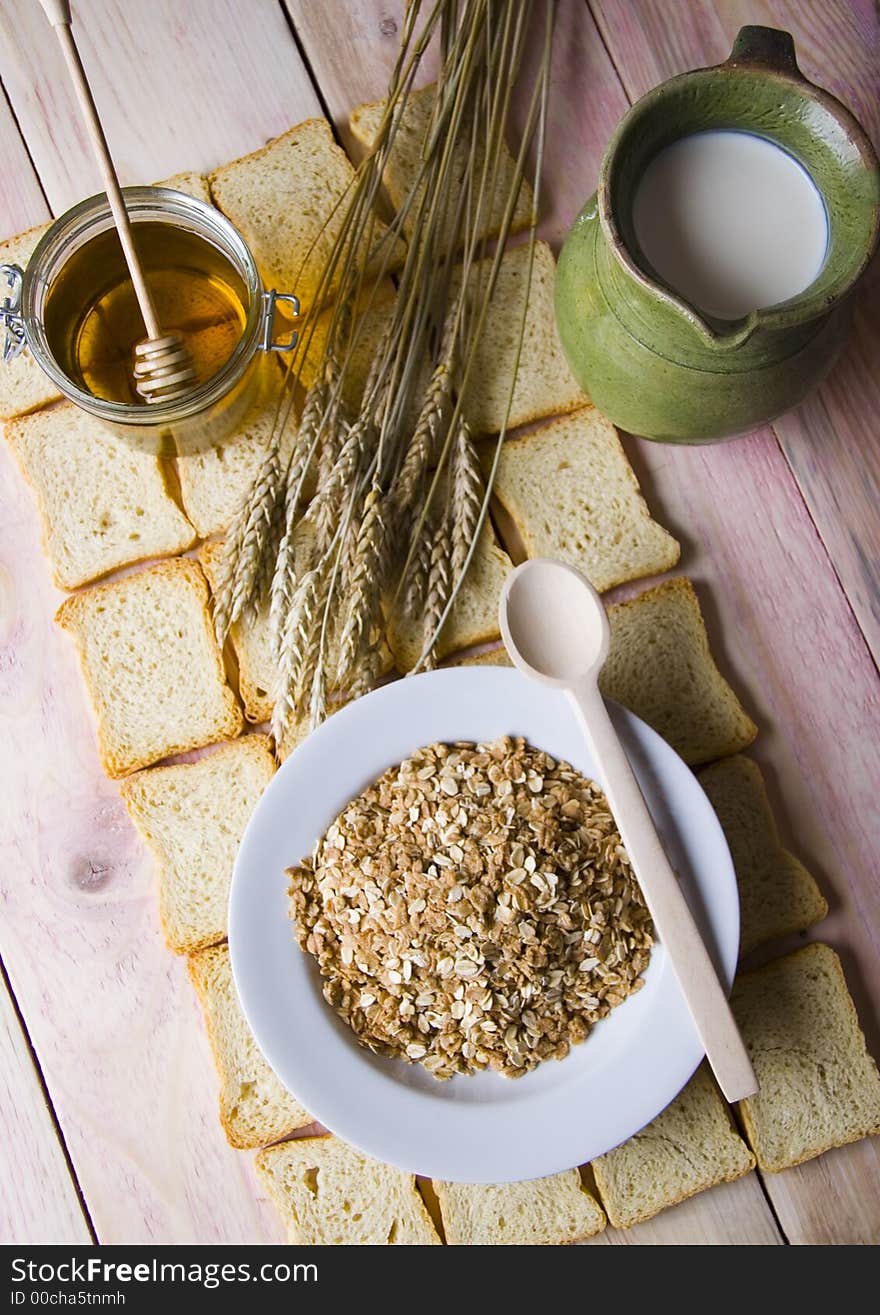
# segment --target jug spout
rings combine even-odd
[[[708,345],[714,349],[722,352],[735,350],[743,346],[753,335],[761,323],[761,313],[755,310],[738,321],[712,321],[706,318],[697,310],[690,308],[694,321],[701,330]]]

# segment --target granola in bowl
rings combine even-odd
[[[300,945],[315,958],[324,981],[324,996],[369,1050],[420,1063],[438,1079],[492,1069],[512,1078],[523,1075],[549,1057],[560,1059],[587,1036],[593,1024],[640,987],[652,944],[652,924],[606,801],[596,783],[517,737],[486,744],[432,744],[388,771],[342,810],[308,858],[289,871],[292,918]]]

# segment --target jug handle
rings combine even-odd
[[[759,25],[745,25],[739,31],[726,65],[733,67],[756,67],[773,70],[805,81],[797,63],[794,41],[792,35],[787,31]]]

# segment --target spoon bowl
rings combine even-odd
[[[505,645],[515,665],[531,678],[556,687],[567,687],[598,673],[607,658],[610,636],[607,615],[598,593],[582,574],[566,564],[549,559],[537,558],[525,561],[508,576],[501,598],[500,623]]]

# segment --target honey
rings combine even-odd
[[[67,259],[51,283],[46,296],[44,319],[47,344],[57,363],[74,384],[101,400],[147,406],[134,387],[134,347],[147,336],[115,230],[109,229],[88,240]],[[243,279],[223,253],[209,241],[184,228],[145,219],[134,227],[136,244],[163,331],[180,333],[190,352],[197,375],[196,387],[210,379],[229,359],[242,336],[247,316],[248,291]]]

